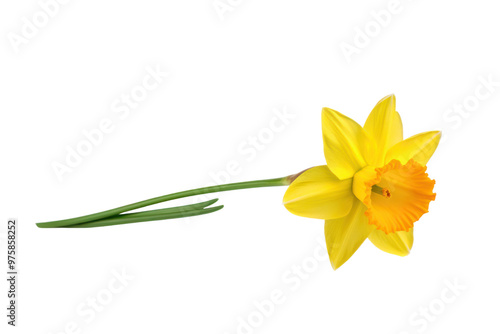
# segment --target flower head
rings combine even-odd
[[[351,119],[333,109],[323,108],[322,119],[324,150],[327,165],[314,167],[303,172],[291,183],[284,196],[284,205],[291,212],[297,215],[312,218],[325,219],[325,232],[327,247],[332,266],[335,270],[348,260],[367,238],[378,248],[389,253],[401,256],[409,255],[413,242],[413,226],[428,209],[430,201],[436,199],[433,190],[435,181],[430,179],[426,172],[426,164],[438,146],[441,135],[440,131],[432,131],[419,134],[404,140],[401,119],[395,108],[395,95],[389,95],[378,102],[368,117],[363,127]]]

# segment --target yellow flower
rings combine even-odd
[[[437,147],[441,136],[441,131],[433,131],[422,133],[404,140],[400,115],[395,110],[395,95],[390,95],[379,101],[370,114],[363,127],[344,115],[332,109],[324,108],[322,112],[322,123],[324,150],[327,165],[314,167],[303,172],[291,183],[284,196],[284,205],[293,214],[312,218],[325,219],[325,232],[327,248],[333,268],[337,269],[348,260],[367,238],[377,247],[386,252],[401,256],[409,255],[413,242],[413,225],[428,209],[430,201],[435,199],[434,187],[435,181],[430,179],[426,172],[426,164]]]

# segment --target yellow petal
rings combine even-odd
[[[388,149],[403,140],[403,131],[401,119],[395,108],[396,101],[394,95],[389,95],[380,100],[369,115],[363,127],[368,135],[377,143],[376,147],[375,160],[368,163],[377,166],[383,165],[385,155]]]
[[[291,183],[286,192],[283,199],[285,207],[292,213],[304,217],[324,219],[331,219],[343,217],[348,214],[352,206],[354,200],[354,196],[351,191],[352,185],[352,179],[340,180],[334,175],[331,172],[327,166],[319,166],[308,169],[304,172],[295,180]]]
[[[384,232],[379,230],[375,230],[370,234],[369,239],[376,247],[388,253],[400,256],[405,256],[409,254],[413,244],[413,227],[407,232],[403,231],[392,233],[387,234]]]
[[[322,122],[324,149],[325,157],[329,168],[340,180],[351,178],[355,172],[367,165],[365,157],[371,152],[371,142],[362,127],[356,122],[342,114],[334,110],[327,108],[323,108],[322,115]]]
[[[355,201],[351,210],[347,216],[337,219],[325,221],[325,233],[326,243],[331,263],[334,269],[337,269],[349,259],[361,245],[370,234],[374,231],[375,227],[368,224],[368,220],[364,213],[366,208],[360,201]]]
[[[375,167],[371,166],[366,166],[361,170],[356,173],[353,178],[353,184],[352,191],[356,198],[363,202],[366,198],[367,194],[367,188],[371,189],[373,182],[372,180],[376,180],[380,176]]]
[[[439,143],[441,136],[441,131],[431,131],[418,134],[403,141],[390,148],[386,155],[385,160],[386,163],[394,159],[399,160],[404,166],[411,158],[423,166],[425,166],[435,151]]]

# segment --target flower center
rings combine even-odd
[[[354,175],[353,191],[357,198],[365,204],[366,208],[365,214],[368,218],[369,224],[375,225],[377,229],[390,233],[401,231],[408,231],[421,216],[428,211],[429,202],[435,199],[435,194],[432,192],[435,182],[428,177],[425,167],[411,159],[404,166],[398,160],[393,160],[381,168],[366,167]]]
[[[372,192],[383,196],[383,197],[388,199],[392,197],[390,190],[386,188],[383,188],[377,185],[373,185],[371,189]]]

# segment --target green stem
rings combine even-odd
[[[133,210],[152,205],[168,201],[197,195],[234,190],[254,188],[265,187],[282,186],[290,184],[290,177],[284,177],[280,178],[251,181],[212,186],[183,191],[161,196],[138,202],[112,209],[96,213],[74,218],[48,222],[41,223],[37,223],[37,226],[41,228],[64,227],[72,225],[86,223],[111,217]]]
[[[171,212],[159,214],[147,215],[139,215],[142,213],[137,213],[120,215],[115,217],[93,221],[86,223],[67,226],[64,228],[81,228],[102,227],[107,226],[127,224],[141,222],[170,219],[181,218],[206,214],[214,212],[219,210],[223,208],[223,204],[215,207],[203,209],[197,209],[188,211],[180,212]]]
[[[170,217],[170,215],[176,214],[175,218],[189,217],[194,212],[204,209],[218,201],[218,199],[213,199],[211,200],[189,205],[159,209],[130,213],[116,215],[109,218],[101,219],[79,224],[74,224],[69,226],[59,227],[61,228],[76,227],[74,228],[83,227],[94,227],[92,226],[85,226],[88,224],[106,221],[113,222],[109,225],[115,225],[119,224],[123,221],[124,224],[132,222],[155,220],[158,220],[153,218],[163,216]],[[108,226],[106,225],[98,225],[101,226]]]

